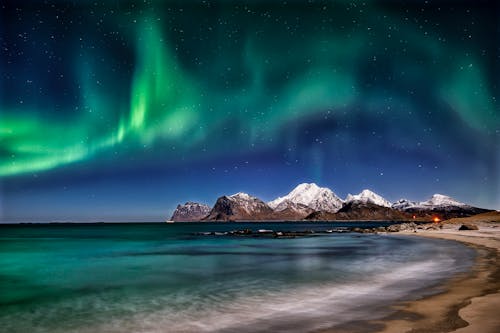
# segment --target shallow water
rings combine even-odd
[[[455,273],[467,270],[473,263],[474,251],[456,242],[406,236],[363,234],[336,234],[290,239],[195,236],[196,232],[242,229],[319,230],[345,225],[337,223],[261,223],[257,224],[229,223],[197,223],[193,224],[124,224],[0,226],[0,332],[266,332],[301,332],[324,328],[356,320],[374,318],[387,314],[388,305],[396,301],[415,298]]]

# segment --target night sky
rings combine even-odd
[[[421,201],[438,192],[481,207],[500,209],[500,6],[497,1],[283,1],[199,1],[80,1],[0,1],[0,221],[161,221],[168,217],[177,204],[190,200],[213,204],[218,196],[243,191],[267,200],[287,193],[300,182],[312,182],[332,188],[340,197],[369,188],[393,201],[402,197]]]

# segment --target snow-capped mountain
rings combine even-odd
[[[275,209],[285,202],[289,202],[304,205],[317,211],[336,212],[342,207],[343,202],[334,192],[327,188],[320,187],[313,183],[304,183],[300,184],[287,195],[283,197],[280,197],[268,203],[271,208]]]
[[[240,192],[235,194],[218,198],[216,203],[206,218],[208,220],[259,220],[268,218],[273,214],[273,210],[264,202],[256,197],[251,196],[245,193]]]
[[[239,206],[239,208],[244,210],[248,214],[264,212],[269,212],[269,206],[258,198],[242,192],[237,193],[229,196],[228,199],[229,199]]]
[[[354,195],[348,194],[345,201],[347,203],[353,202],[358,203],[362,203],[366,204],[369,203],[384,207],[390,207],[392,206],[390,202],[379,195],[367,189],[365,189],[360,193],[356,195]]]
[[[410,201],[406,199],[401,199],[391,205],[393,209],[402,210],[430,210],[443,208],[450,207],[455,207],[466,208],[470,206],[454,199],[448,196],[440,194],[434,194],[431,198],[425,201],[420,202],[416,202]]]
[[[170,220],[175,221],[196,221],[201,219],[208,215],[211,209],[208,205],[194,202],[187,202],[183,205],[178,205],[173,214]]]
[[[391,205],[388,201],[379,195],[369,190],[364,190],[356,195],[348,195],[345,202],[329,189],[320,187],[313,183],[305,183],[299,185],[287,195],[266,203],[256,197],[241,192],[228,196],[219,197],[211,210],[205,205],[189,202],[184,205],[179,205],[171,219],[175,221],[240,221],[244,220],[263,221],[285,221],[316,220],[330,221],[337,220],[351,220],[355,221],[366,220],[400,221],[407,220],[432,221],[436,219],[444,220],[456,217],[464,217],[486,212],[490,210],[471,206],[458,201],[448,196],[437,194],[433,195],[429,200],[418,202],[401,199]]]
[[[490,210],[471,206],[458,201],[448,196],[440,194],[434,194],[431,198],[425,201],[418,202],[414,202],[404,199],[399,200],[392,205],[392,208],[403,213],[411,214],[412,218],[435,220],[435,219],[442,220],[458,217],[465,217],[487,212]]]
[[[446,207],[450,206],[461,207],[467,206],[467,205],[452,198],[448,196],[440,194],[434,194],[430,199],[426,201],[420,202],[419,206],[422,207],[428,207],[432,208],[441,207]]]

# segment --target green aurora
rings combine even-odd
[[[281,159],[286,166],[308,158],[303,167],[317,180],[328,179],[328,165],[355,164],[361,161],[365,149],[373,152],[373,146],[360,146],[372,132],[380,147],[391,145],[378,153],[396,167],[401,161],[421,165],[421,159],[443,162],[442,172],[452,165],[463,165],[468,156],[479,163],[470,167],[480,179],[483,175],[492,195],[497,180],[499,123],[498,86],[498,50],[495,46],[495,21],[487,8],[467,3],[454,7],[435,1],[421,7],[411,3],[402,9],[388,2],[375,1],[359,4],[341,1],[287,4],[237,1],[233,2],[199,3],[155,2],[139,5],[132,2],[77,5],[63,2],[53,7],[26,3],[18,12],[5,10],[2,31],[6,33],[1,68],[5,69],[0,98],[0,176],[6,179],[39,175],[52,170],[110,160],[118,165],[128,162],[127,157],[154,159],[161,155],[163,163],[191,164],[229,156],[265,153]],[[303,128],[318,118],[325,128]]]
[[[3,106],[0,133],[4,158],[0,162],[0,176],[41,171],[89,158],[100,152],[109,150],[126,142],[132,146],[148,145],[158,140],[171,143],[183,143],[178,146],[186,151],[195,144],[209,139],[210,129],[217,128],[228,113],[244,126],[243,131],[248,134],[248,144],[256,143],[259,138],[269,138],[275,134],[277,126],[283,122],[322,109],[333,110],[355,103],[360,94],[356,77],[357,65],[375,53],[371,35],[362,30],[354,34],[319,32],[308,37],[307,44],[299,43],[279,28],[272,34],[266,33],[264,39],[253,33],[245,36],[242,49],[232,56],[237,58],[239,68],[215,66],[218,71],[235,71],[242,80],[238,87],[230,83],[223,89],[214,89],[207,78],[200,79],[183,68],[162,29],[160,17],[144,17],[135,23],[134,43],[137,56],[129,91],[122,92],[128,95],[128,101],[110,100],[96,82],[92,82],[87,72],[89,68],[82,67],[78,59],[68,59],[81,72],[77,84],[81,86],[85,104],[78,106],[83,112],[69,122],[40,118],[44,110],[31,110],[34,106],[24,104],[17,107]],[[410,68],[408,75],[417,77],[422,70],[436,86],[437,97],[449,105],[468,123],[483,131],[494,131],[498,124],[497,104],[489,88],[485,67],[472,56],[454,56],[459,50],[414,30],[411,23],[395,29],[390,48],[397,48],[404,37],[406,52],[416,58],[432,58],[437,60],[414,68],[403,59],[396,60],[401,67]],[[376,19],[364,24],[383,31],[397,24],[397,17],[381,23]],[[276,87],[269,83],[274,77],[289,77],[287,82]],[[273,45],[287,45],[276,50]],[[256,22],[253,28],[257,30],[260,23]]]

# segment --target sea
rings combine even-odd
[[[310,332],[349,325],[383,317],[394,311],[392,305],[438,292],[445,281],[456,274],[468,271],[474,263],[475,251],[457,242],[397,234],[317,233],[295,238],[251,237],[224,235],[226,231],[250,229],[256,232],[260,229],[279,231],[340,230],[345,226],[370,227],[390,224],[381,222],[313,223],[203,223],[32,224],[16,225],[0,225],[0,332],[149,332]]]

